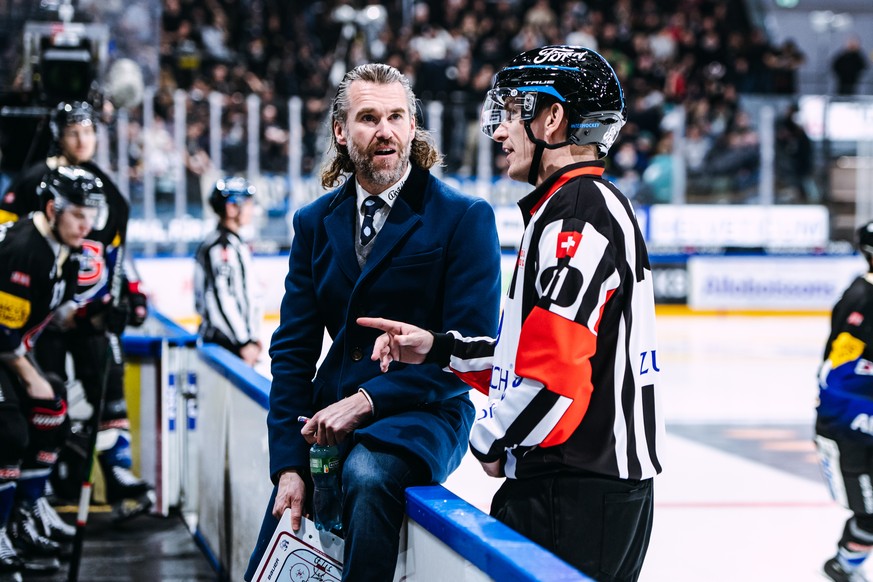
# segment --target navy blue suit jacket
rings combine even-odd
[[[466,383],[434,364],[408,365],[393,363],[388,373],[380,373],[379,364],[369,359],[379,331],[358,326],[355,318],[366,315],[395,319],[436,331],[457,330],[464,336],[496,335],[500,296],[500,251],[493,210],[485,200],[464,195],[415,166],[373,243],[373,248],[364,269],[359,268],[354,247],[355,221],[359,220],[353,179],[298,210],[293,219],[294,232],[279,326],[273,335],[270,351],[273,377],[268,418],[271,477],[275,483],[283,469],[308,467],[308,443],[301,437],[298,416],[308,416],[363,387],[373,399],[376,416],[354,432],[354,443],[361,439],[412,452],[428,466],[434,482],[442,482],[459,464],[465,453],[474,413]],[[316,370],[326,328],[333,342],[320,367]]]

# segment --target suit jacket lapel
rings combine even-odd
[[[350,178],[340,189],[330,207],[330,211],[323,220],[327,237],[334,252],[336,262],[345,275],[352,281],[357,280],[361,272],[357,260],[354,242],[355,232],[355,221],[357,217],[356,198],[353,178]]]
[[[373,248],[364,267],[363,274],[369,272],[389,255],[416,223],[420,222],[424,196],[428,184],[429,172],[413,166],[411,173],[394,203],[386,221],[379,231],[373,243]],[[343,272],[350,280],[355,281],[362,275],[357,259],[354,240],[355,234],[355,222],[358,218],[354,178],[350,177],[337,193],[323,222],[338,265]]]

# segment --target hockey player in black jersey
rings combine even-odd
[[[120,247],[125,243],[129,204],[108,176],[92,161],[97,145],[96,126],[99,117],[87,102],[61,103],[53,111],[50,122],[54,148],[51,157],[23,171],[0,201],[0,220],[14,220],[35,210],[37,186],[44,175],[55,168],[75,164],[89,171],[102,181],[108,209],[105,223],[96,226],[82,246],[81,267],[76,295],[79,309],[64,321],[56,320],[47,327],[34,353],[41,366],[66,380],[66,359],[68,353],[72,356],[76,379],[80,380],[89,404],[94,407],[101,394],[101,385],[108,339],[107,330],[120,334],[126,324],[141,325],[147,316],[147,300],[131,262],[124,262],[124,279],[121,310],[113,310],[110,306],[109,286]],[[148,510],[153,503],[153,488],[131,472],[129,423],[123,389],[124,360],[119,359],[110,365],[97,446],[98,458],[106,483],[107,500],[113,507],[116,519],[126,519]],[[86,462],[75,443],[87,441],[86,427],[78,423],[73,426],[70,446],[65,447],[51,481],[56,495],[67,500],[77,499]],[[47,504],[42,503],[52,520],[57,516]]]
[[[42,209],[15,223],[8,222],[0,226],[0,580],[20,580],[20,572],[50,572],[58,569],[59,544],[43,536],[39,521],[44,488],[69,425],[63,381],[50,373],[43,372],[33,358],[31,351],[37,336],[55,313],[70,309],[76,288],[79,266],[76,258],[92,226],[105,218],[106,206],[100,183],[91,173],[76,167],[62,167],[50,173],[41,196]]]
[[[855,279],[835,305],[832,312],[831,325],[819,374],[819,398],[815,428],[815,440],[823,474],[833,499],[852,512],[837,543],[837,554],[824,564],[824,574],[836,582],[860,582],[865,580],[860,567],[873,550],[873,491],[870,484],[873,479],[873,221],[857,229],[858,246],[867,263],[868,273]]]
[[[255,365],[262,349],[258,336],[258,324],[252,298],[251,256],[248,247],[240,238],[240,229],[251,222],[255,188],[242,177],[232,177],[218,181],[210,196],[210,205],[219,218],[218,228],[207,237],[198,249],[196,256],[194,283],[196,309],[201,318],[199,334],[205,342],[217,343],[237,355],[249,365]]]

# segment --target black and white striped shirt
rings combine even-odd
[[[609,181],[602,179],[603,165],[600,161],[572,165],[551,177],[518,204],[525,215],[526,227],[504,308],[497,339],[439,336],[434,351],[450,351],[449,368],[489,397],[487,408],[480,410],[471,434],[471,450],[481,461],[494,461],[506,454],[506,476],[520,478],[559,471],[576,470],[629,479],[648,479],[661,471],[659,452],[665,433],[660,399],[652,276],[645,244],[629,202]]]
[[[258,320],[250,286],[252,282],[251,253],[238,235],[224,228],[219,228],[208,236],[197,251],[194,277],[195,307],[201,318],[199,333],[205,340],[229,345],[236,350],[250,342],[258,342]]]

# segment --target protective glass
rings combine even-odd
[[[534,90],[538,88],[496,88],[489,91],[486,96],[480,118],[481,131],[487,136],[492,138],[499,126],[504,122],[516,120],[526,121],[535,117],[538,93]]]

